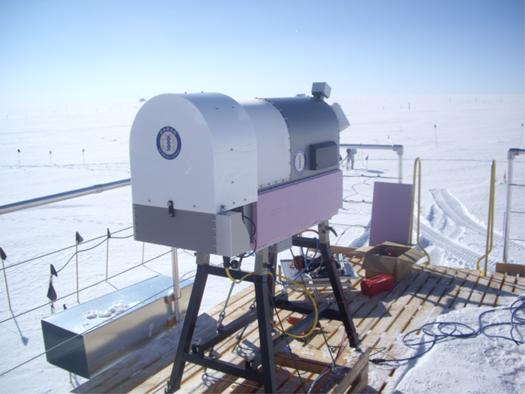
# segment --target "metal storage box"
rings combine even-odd
[[[47,318],[41,321],[47,359],[50,363],[86,378],[90,378],[135,346],[157,334],[167,327],[167,321],[173,316],[174,310],[171,294],[173,283],[172,278],[160,275],[70,308]],[[194,280],[185,280],[180,283],[181,290],[180,309],[183,314],[186,310],[192,286]]]

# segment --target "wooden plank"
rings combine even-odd
[[[150,377],[135,388],[137,392],[145,392],[149,390],[153,390],[160,386],[164,386],[170,374],[173,360],[173,354],[170,363],[162,370],[153,376]],[[230,314],[232,319],[239,316],[243,313],[247,311],[247,307],[251,304],[252,299],[249,290],[251,289],[246,289],[247,291],[245,294],[244,302],[240,305],[238,304],[239,308]],[[183,379],[183,383],[203,369],[199,366],[192,364],[187,364],[184,371]],[[227,346],[224,340],[223,342],[216,346],[216,349],[220,350]],[[203,334],[200,333],[196,333],[193,338],[197,338]],[[220,310],[222,310],[221,306]]]
[[[420,300],[419,307],[417,302],[408,305],[400,316],[393,325],[388,328],[388,333],[392,339],[392,344],[387,349],[387,351],[393,351],[396,355],[400,354],[400,350],[406,350],[404,347],[398,348],[400,346],[397,340],[399,335],[407,332],[418,327],[424,322],[441,313],[447,310],[450,301],[444,300],[447,294],[459,293],[469,274],[462,272],[457,272],[457,275],[452,276],[452,281],[445,280],[440,287],[439,282],[436,287],[437,291],[432,295],[430,295],[430,300]]]
[[[317,359],[307,358],[303,356],[291,355],[293,354],[280,352],[281,353],[276,354],[275,359],[276,364],[279,365],[291,368],[297,368],[304,371],[320,374],[331,364],[325,362],[319,361],[322,357],[318,354],[314,354],[313,356],[317,356]]]
[[[510,276],[504,272],[504,281],[499,294],[497,298],[497,305],[500,306],[509,304],[510,300],[514,298],[514,284],[516,277],[514,276]]]
[[[470,285],[474,286],[473,282],[477,281],[478,273],[471,270],[456,269],[456,278],[454,281],[454,288],[442,297],[441,303],[442,303],[440,314],[445,313],[449,311],[453,308],[456,303],[465,292],[465,287]]]
[[[364,392],[367,387],[368,387],[369,377],[369,364],[367,363],[356,381],[353,383],[351,388],[348,392],[358,394]]]
[[[455,310],[459,309],[464,308],[467,303],[468,303],[474,289],[476,287],[480,277],[478,272],[473,270],[469,274],[464,284],[461,288],[460,291],[455,298],[447,307],[448,310]]]
[[[353,383],[360,377],[362,373],[368,374],[368,368],[367,370],[369,355],[369,351],[367,350],[361,354],[357,361],[351,368],[349,372],[345,374],[342,380],[334,387],[328,393],[343,393],[348,392],[351,388]]]
[[[450,288],[453,282],[454,278],[446,269],[446,268],[441,267],[429,269],[430,277],[426,282],[424,287],[414,295],[408,304],[404,305],[398,316],[402,313],[408,316],[419,314],[430,313],[430,310],[437,304],[441,298]],[[389,331],[398,319],[396,316],[391,322],[386,322],[387,324],[383,330],[380,326],[378,331]]]
[[[393,317],[375,327],[372,339],[376,340],[376,347],[385,348],[385,353],[393,358],[400,357],[404,357],[407,349],[399,344],[399,334],[404,328],[418,316],[428,315],[453,283],[454,277],[447,272],[446,268],[426,268],[429,274],[429,278],[424,284],[408,301],[405,305],[401,305],[401,307]],[[383,388],[391,381],[391,377],[395,372],[396,368],[384,369],[376,368],[373,370],[382,377],[383,383],[378,389]]]
[[[362,346],[366,347],[371,345],[371,348],[375,348],[379,340],[378,336],[385,334],[375,329],[378,327],[372,322],[367,324],[368,329],[361,328],[360,332],[363,333],[362,337],[364,340]],[[413,293],[423,287],[425,283],[428,278],[429,274],[424,272],[424,270],[419,270],[414,272],[415,280],[408,280],[409,285],[403,288],[405,290],[400,294],[403,294],[403,297],[407,294],[413,295]],[[386,304],[385,313],[387,312],[389,307],[399,302],[400,299],[394,298],[390,303]],[[381,317],[375,319],[378,321],[381,321]],[[365,387],[368,383],[368,380],[365,385]]]
[[[399,326],[400,330],[399,332],[403,333],[418,327],[431,319],[447,310],[448,304],[446,300],[447,294],[459,293],[462,287],[468,278],[468,274],[464,272],[460,272],[456,270],[445,268],[445,274],[442,281],[439,282],[426,299],[422,302],[420,306],[404,324]],[[411,315],[410,314],[407,310],[407,315]]]
[[[338,326],[336,326],[332,333],[327,335],[329,341],[333,342],[340,343],[344,344],[345,350],[341,354],[341,358],[347,356],[353,351],[349,348],[344,340],[346,336],[345,332]],[[417,284],[423,285],[425,280],[426,274],[422,274],[423,270],[419,269],[415,269],[412,275]],[[317,347],[324,346],[324,342],[321,336],[315,338]],[[379,298],[375,301],[380,301],[384,299],[389,293],[385,293],[372,298]],[[371,311],[371,306],[373,310],[375,304],[371,303],[367,308],[369,314]],[[353,320],[358,322],[365,321],[366,318],[358,318]],[[357,330],[363,337],[362,333],[364,332],[366,337],[366,330]],[[412,283],[408,277],[406,282],[409,282],[409,287]],[[366,297],[362,296],[366,304],[366,300],[371,300]],[[330,322],[330,324],[338,324],[338,322]]]
[[[470,297],[468,301],[465,305],[465,307],[469,307],[474,306],[479,307],[481,304],[487,290],[489,289],[492,276],[484,275],[480,275],[480,277],[475,287],[474,287]]]
[[[497,303],[497,299],[498,295],[501,291],[504,281],[504,275],[500,273],[491,273],[491,280],[488,288],[482,301],[480,305],[481,306],[495,307]]]
[[[249,381],[241,380],[238,382],[236,381],[237,377],[225,374],[209,369],[207,373],[208,380],[204,379],[203,375],[199,375],[200,381],[198,385],[194,385],[187,383],[183,383],[180,388],[185,392],[196,392],[196,390],[203,393],[218,393],[223,392],[227,388],[233,391],[238,390],[242,392],[248,392],[257,390],[258,386],[257,383]],[[239,362],[237,365],[241,365]],[[202,372],[204,372],[203,368]]]
[[[223,360],[232,362],[239,357],[234,353],[231,352],[232,347],[236,341],[232,336],[221,343],[222,346],[216,348],[222,361]],[[196,373],[192,374],[191,378],[187,380],[183,379],[183,387],[192,391],[198,391],[202,390],[199,378],[201,371],[197,369]],[[246,333],[245,339],[254,343],[258,340],[258,331],[256,323],[252,323]],[[231,376],[231,379],[223,380],[220,384],[220,389],[216,386],[217,391],[223,391],[228,389],[230,384],[233,383],[240,384],[243,379]],[[280,311],[281,319],[285,322],[288,316],[292,316],[292,312]],[[298,292],[291,292],[293,293],[290,299],[297,299],[303,295]],[[288,324],[285,323],[285,330]]]
[[[496,272],[501,273],[505,273],[510,276],[517,276],[515,275],[525,276],[525,265],[520,264],[502,263],[496,263]]]
[[[523,294],[525,291],[525,276],[523,275],[517,275],[516,278],[515,287],[514,292],[517,294]]]
[[[233,336],[216,345],[215,349],[221,358],[227,361],[235,361],[236,355],[230,352],[236,342]],[[195,385],[198,380],[200,384],[200,377],[204,370],[199,366],[192,364],[187,364],[184,372],[182,385],[190,384],[191,379]],[[154,388],[163,387],[171,370],[171,365],[164,370],[158,373],[158,376],[149,378],[148,382],[144,382],[145,385],[152,385]],[[245,333],[244,340],[249,340],[256,341],[258,337],[258,333],[256,323],[251,324]],[[242,308],[230,313],[228,320],[232,320],[247,311],[247,307],[251,304],[252,298],[247,298],[247,301],[243,303]],[[293,292],[295,294],[290,298],[293,299],[299,297],[301,293]],[[136,391],[143,392],[144,387],[138,386]],[[240,384],[236,377],[232,377],[236,384]],[[214,309],[221,311],[222,310],[222,306]],[[290,313],[283,314],[286,318]],[[249,288],[245,290],[250,294]]]
[[[372,298],[364,297],[354,289],[361,283],[359,278],[349,282],[346,292],[354,313],[359,315],[353,319],[363,339],[363,345],[384,346],[393,354],[400,352],[397,342],[400,333],[412,328],[433,317],[452,309],[456,309],[468,305],[498,305],[505,300],[506,296],[520,292],[525,286],[525,279],[519,276],[509,277],[499,272],[481,279],[477,273],[469,270],[431,267],[424,268],[414,267],[414,278],[405,285]],[[330,361],[323,337],[317,333],[308,344],[293,340],[291,345],[295,354],[299,357],[294,364],[288,353],[280,353],[277,357],[279,376],[278,382],[279,392],[303,392],[300,380],[295,371],[296,366],[300,369],[304,381],[310,383],[325,370]],[[184,376],[183,391],[226,392],[259,392],[263,391],[260,385],[234,377],[222,375],[222,383],[207,387],[200,382],[202,368],[194,366]],[[346,335],[340,322],[323,320],[322,325],[330,345],[341,346],[339,354],[338,364],[355,352],[344,339]],[[373,388],[377,390],[388,390],[393,381],[392,376],[397,376],[395,368],[383,371],[377,377],[377,367],[372,366],[372,373],[376,374]],[[236,340],[228,338],[216,348],[222,359],[231,360],[240,360],[238,356],[230,352]],[[142,388],[149,387],[154,390],[162,390],[171,370],[170,366],[156,375],[157,384],[137,386],[137,392],[146,392]],[[236,298],[236,307],[228,314],[232,319],[250,305],[251,299],[246,295]],[[256,324],[247,331],[245,338],[253,343],[257,342],[258,332]],[[367,378],[360,379],[353,377],[355,385],[351,384],[351,390],[355,390],[357,384],[360,391],[369,384]],[[337,387],[342,388],[350,379],[351,372],[345,375]],[[280,310],[281,319],[287,328],[286,318],[292,314]],[[215,315],[223,309],[220,305],[212,309]],[[362,266],[356,263],[355,268],[357,272],[362,271]],[[330,291],[319,290],[321,294],[330,295]],[[296,291],[292,299],[300,297]],[[367,362],[363,369],[369,370]]]
[[[157,388],[159,386],[164,386],[171,372],[174,353],[176,348],[174,348],[169,364],[155,375],[151,376],[134,388],[138,392],[143,392]],[[239,299],[233,304],[237,306],[237,309],[230,313],[230,319],[232,320],[246,312],[252,301],[251,293],[249,288],[242,291],[244,292],[243,297]],[[184,371],[183,378],[183,383],[201,370],[201,367],[193,364],[187,364]],[[216,346],[216,350],[222,350],[228,346],[225,340]],[[206,334],[202,331],[194,334],[194,340]],[[222,305],[218,308],[213,308],[217,311],[222,311]],[[214,331],[216,327],[212,327],[212,329],[205,332]]]
[[[395,286],[391,291],[382,293],[372,297],[360,296],[365,303],[357,309],[354,313],[358,315],[356,327],[358,327],[362,330],[366,325],[367,320],[372,313],[382,307],[385,308],[383,301],[387,301],[387,306],[391,303],[395,302],[396,298],[391,296],[394,295],[401,294],[409,289],[413,288],[415,283],[419,284],[427,278],[428,274],[423,271],[414,271],[410,276],[399,282]]]
[[[409,356],[412,353],[399,341],[400,333],[414,329],[436,316],[445,306],[441,301],[446,293],[453,290],[457,285],[457,280],[456,271],[448,269],[444,267],[433,269],[433,274],[438,277],[434,283],[432,289],[422,298],[418,299],[405,309],[402,316],[394,327],[393,325],[387,329],[387,340],[385,341],[386,351],[392,358],[401,358]],[[385,384],[382,386],[382,390],[387,392],[392,390],[400,371],[405,369],[393,367],[383,374]]]
[[[387,309],[385,310],[384,314],[375,319],[372,319],[365,329],[365,333],[363,337],[363,346],[368,346],[379,337],[384,336],[384,330],[389,326],[392,321],[398,317],[399,313],[409,307],[416,297],[416,294],[424,294],[431,289],[434,281],[430,271],[424,271],[414,280],[409,282],[402,295],[391,303],[392,305],[387,305]],[[374,331],[374,328],[378,323],[381,327]],[[392,309],[392,313],[388,312]]]
[[[288,393],[288,391],[293,391],[292,389],[293,384],[297,385],[297,387],[293,388],[296,390],[302,387],[302,381],[308,380],[307,377],[303,377],[303,379],[293,379],[288,382],[285,389]],[[283,321],[284,329],[288,329],[289,325],[286,320],[287,317],[292,315],[294,313],[287,313],[284,311],[280,311],[281,320]],[[292,362],[288,368],[293,373],[295,373],[295,368],[293,362]],[[294,346],[294,344],[301,344],[301,342],[295,341],[291,342],[291,346]],[[304,370],[301,374],[305,374]]]
[[[279,393],[291,393],[297,391],[304,393],[307,391],[310,381],[306,378],[305,374],[301,374],[301,378],[299,378],[294,370],[290,369],[283,369],[288,375],[288,377],[280,382],[277,389]],[[264,393],[264,388],[263,390],[262,386],[258,393]]]

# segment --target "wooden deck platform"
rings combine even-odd
[[[345,367],[336,371],[340,373],[338,379],[331,378],[317,386],[320,391],[347,392],[391,392],[400,373],[396,368],[368,364],[368,353],[374,354],[381,350],[391,357],[401,357],[410,354],[402,345],[399,340],[401,334],[417,327],[441,314],[466,307],[495,306],[508,304],[510,298],[525,291],[525,279],[519,276],[512,276],[502,273],[491,273],[485,277],[472,270],[432,266],[426,267],[416,266],[410,276],[397,284],[394,289],[371,298],[365,297],[358,291],[361,278],[345,280],[344,284],[351,306],[357,331],[361,340],[362,354],[349,348],[342,325],[336,321],[322,320],[322,328],[332,350],[338,354],[337,365]],[[171,370],[171,364],[177,342],[178,327],[167,332],[148,348],[139,349],[129,358],[76,389],[75,392],[115,392],[162,393]],[[277,356],[278,368],[279,392],[306,392],[305,388],[324,371],[331,359],[320,330],[306,342],[292,341],[292,349],[297,358],[292,359],[290,353],[282,352]],[[195,365],[187,364],[183,378],[181,393],[200,392],[262,392],[262,388],[255,383],[209,370],[205,373],[204,369]],[[235,338],[229,338],[218,345],[215,350],[222,358],[235,363],[243,361],[242,354],[249,354],[257,350],[258,343],[256,324],[250,324],[238,348]],[[236,294],[231,300],[226,321],[234,318],[247,309],[253,302],[254,293],[250,287]],[[195,337],[214,329],[222,304],[200,316]],[[357,258],[354,266],[358,276],[365,275]],[[281,310],[280,316],[283,321],[292,314]],[[324,293],[322,282],[318,287],[321,295],[329,296],[328,292]],[[297,367],[301,376],[297,376]]]

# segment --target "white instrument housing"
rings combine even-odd
[[[174,209],[215,214],[257,201],[257,152],[255,132],[249,116],[242,106],[230,97],[220,94],[164,94],[155,97],[146,102],[139,111],[132,126],[130,139],[131,173],[132,191],[133,202],[140,205],[165,208],[168,201],[173,201]],[[180,152],[172,160],[164,157],[158,143],[158,135],[164,127],[172,127],[179,136]]]
[[[130,140],[130,162],[135,236],[137,240],[227,256],[231,256],[289,239],[292,235],[333,215],[341,205],[342,176],[339,170],[339,132],[349,125],[341,108],[336,104],[331,106],[324,101],[330,94],[330,87],[324,83],[316,83],[312,92],[313,96],[256,99],[241,103],[223,94],[211,93],[189,94],[163,94],[150,99],[140,109],[132,125]]]

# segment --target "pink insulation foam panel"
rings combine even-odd
[[[342,206],[342,172],[337,170],[316,177],[261,192],[255,205],[255,215],[257,250],[286,239],[324,220],[330,219]]]

